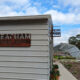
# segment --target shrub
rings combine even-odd
[[[72,65],[73,64],[66,64],[65,67],[69,69],[71,69]]]

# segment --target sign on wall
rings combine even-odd
[[[0,34],[0,47],[30,47],[31,45],[31,34]]]

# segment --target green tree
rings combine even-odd
[[[76,41],[76,37],[73,36],[69,38],[69,43],[75,45],[77,40]]]
[[[70,43],[68,44],[72,44],[76,46],[80,49],[80,34],[78,34],[78,35],[70,37],[68,42]]]

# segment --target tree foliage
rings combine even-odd
[[[70,37],[68,41],[70,43],[68,44],[72,44],[76,46],[80,49],[80,34],[78,34],[78,35]]]

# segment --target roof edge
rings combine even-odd
[[[52,16],[48,14],[46,15],[38,15],[26,16],[10,16],[4,17],[0,17],[0,20],[21,20],[26,19],[26,20],[30,19],[28,20],[33,19],[50,19],[51,17]]]

